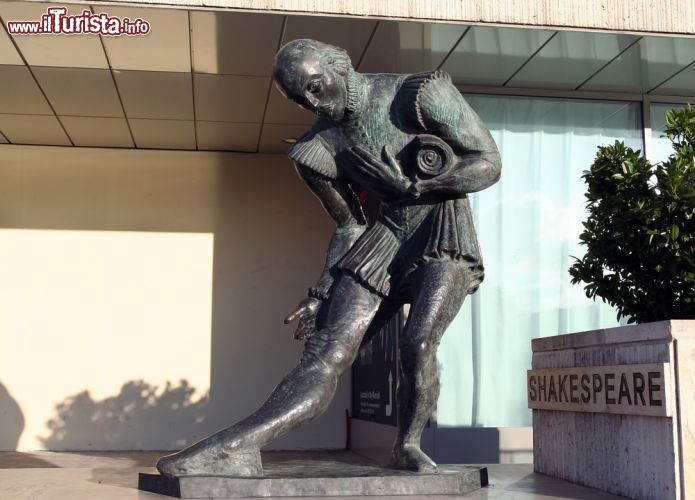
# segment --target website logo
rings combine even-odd
[[[140,18],[132,19],[125,17],[113,17],[106,13],[95,14],[89,10],[85,10],[79,15],[68,15],[66,7],[49,7],[38,21],[6,21],[7,29],[10,35],[37,35],[60,34],[64,35],[93,34],[116,37],[121,36],[140,36],[149,34],[151,26],[149,22]]]

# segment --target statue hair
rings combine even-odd
[[[308,39],[298,39],[290,42],[283,46],[279,51],[276,57],[276,66],[278,61],[286,58],[293,59],[299,56],[308,49],[316,51],[319,55],[320,61],[335,70],[340,76],[347,77],[354,71],[351,60],[346,50],[329,44]]]

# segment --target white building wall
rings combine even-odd
[[[319,275],[332,224],[283,156],[19,146],[0,146],[0,450],[63,450],[174,449],[236,421],[257,407],[300,357],[302,345],[292,338],[293,329],[282,324],[284,317]],[[349,381],[344,379],[326,416],[275,442],[273,448],[341,448],[345,439],[344,411],[349,405]]]

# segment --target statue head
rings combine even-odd
[[[307,110],[335,121],[341,121],[345,115],[348,102],[348,79],[353,70],[349,56],[344,49],[310,39],[299,39],[288,43],[279,50],[275,58],[273,77],[278,90],[288,98]]]

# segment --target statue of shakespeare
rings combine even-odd
[[[499,179],[501,171],[500,154],[488,130],[454,86],[448,74],[438,71],[406,75],[356,73],[345,50],[310,39],[290,41],[276,55],[273,78],[279,90],[289,99],[319,116],[313,127],[291,147],[288,153],[302,179],[338,225],[329,245],[323,275],[284,322],[298,321],[295,337],[306,340],[302,359],[257,411],[241,421],[177,453],[159,459],[157,467],[165,476],[214,475],[243,477],[263,475],[259,449],[269,441],[320,415],[332,400],[340,374],[350,367],[362,342],[370,339],[407,302],[411,309],[399,342],[400,360],[397,395],[397,436],[390,459],[390,467],[431,473],[437,466],[420,448],[420,437],[440,393],[435,354],[442,335],[469,294],[475,292],[482,280],[484,272],[467,194],[488,188]],[[364,191],[378,200],[380,209],[374,221],[367,223],[357,193]]]

